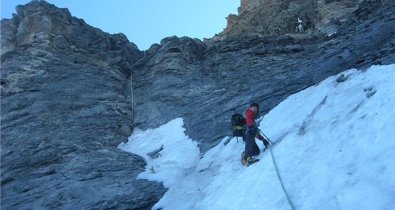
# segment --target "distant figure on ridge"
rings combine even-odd
[[[303,25],[303,21],[298,17],[297,23],[298,23],[296,27],[296,32],[297,32],[301,33],[304,32]]]

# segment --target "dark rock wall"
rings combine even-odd
[[[221,138],[230,135],[230,116],[234,109],[242,113],[252,101],[260,102],[262,115],[267,112],[288,96],[305,88],[315,84],[328,77],[350,68],[364,68],[376,64],[387,64],[395,62],[394,51],[394,37],[395,30],[394,7],[371,7],[367,4],[362,4],[333,35],[329,36],[318,31],[307,34],[287,34],[275,36],[233,36],[222,40],[214,39],[203,42],[185,37],[179,38],[175,37],[163,39],[160,45],[155,45],[145,52],[145,57],[135,66],[134,77],[135,99],[136,125],[143,128],[156,127],[176,117],[184,117],[188,134],[200,143],[201,149],[205,151],[218,143]]]
[[[35,1],[17,8],[17,14],[12,20],[1,20],[1,208],[9,209],[148,209],[159,200],[165,191],[161,184],[135,178],[144,168],[144,162],[140,157],[117,150],[117,145],[127,139],[134,127],[153,128],[178,117],[184,117],[187,135],[198,141],[203,152],[217,144],[221,138],[230,134],[230,117],[233,111],[243,112],[252,101],[260,103],[263,115],[288,96],[341,71],[351,68],[363,69],[375,64],[389,64],[395,62],[395,17],[394,0],[365,0],[355,5],[355,1],[317,1],[317,4],[348,5],[353,11],[349,14],[338,18],[330,27],[320,22],[313,23],[316,29],[303,34],[265,35],[256,30],[249,33],[249,26],[243,29],[245,33],[202,41],[185,37],[167,37],[143,53],[122,34],[110,35],[88,25],[82,20],[71,16],[67,9],[60,9],[41,1]],[[243,1],[243,15],[233,24],[248,24],[250,16],[245,11],[263,11],[250,8],[262,6],[258,1]],[[298,8],[298,3],[305,5],[307,1],[269,1],[274,8]],[[347,7],[343,11],[352,11]]]
[[[110,35],[85,24],[82,20],[72,17],[67,9],[59,9],[52,5],[41,1],[34,1],[25,6],[17,7],[18,14],[11,20],[1,20],[1,207],[5,209],[57,209],[61,208],[86,209],[103,209],[107,208],[128,209],[147,209],[159,200],[164,191],[162,184],[135,179],[144,168],[145,162],[137,156],[120,151],[117,146],[131,134],[132,116],[130,86],[130,66],[143,55],[123,34]]]
[[[303,21],[302,26],[307,33],[317,32],[326,33],[332,33],[340,25],[346,24],[348,19],[353,18],[355,10],[359,10],[359,16],[363,16],[368,14],[373,10],[383,7],[393,7],[395,1],[391,0],[241,0],[241,5],[238,9],[238,14],[232,14],[227,17],[227,25],[225,29],[214,38],[217,39],[223,39],[227,37],[245,35],[277,35],[289,33],[295,33],[299,18]]]

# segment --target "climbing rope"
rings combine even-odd
[[[134,115],[134,99],[133,84],[133,77],[134,65],[131,67],[133,67],[131,72],[130,79],[130,87],[131,91],[130,89],[131,95],[131,105],[132,107],[131,106],[132,110],[131,108],[132,112],[132,126],[134,127],[135,116]]]
[[[289,204],[292,210],[296,210],[296,209],[286,190],[283,183],[282,179],[280,175],[276,160],[274,156],[273,152],[270,145],[269,147],[268,145],[268,149],[269,148],[272,160],[277,176],[280,182],[282,188],[285,194]],[[271,146],[273,143],[266,135],[261,132],[261,133],[270,143]]]

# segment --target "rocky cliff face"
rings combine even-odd
[[[169,37],[142,53],[121,34],[110,35],[87,25],[82,20],[72,17],[66,9],[59,9],[42,1],[35,1],[17,8],[18,13],[13,19],[1,21],[1,161],[1,186],[2,206],[6,209],[55,208],[102,209],[110,208],[125,209],[147,209],[160,198],[165,189],[160,184],[136,179],[136,175],[145,167],[142,159],[118,150],[117,145],[129,136],[133,127],[146,128],[158,126],[178,117],[184,117],[187,134],[199,142],[203,152],[218,143],[221,138],[230,134],[229,119],[234,109],[241,112],[253,101],[260,103],[264,114],[288,96],[343,70],[356,67],[362,69],[371,65],[395,63],[395,3],[385,0],[343,1],[243,1],[237,17],[220,36],[205,41],[184,37]],[[305,34],[285,33],[292,25],[284,27],[284,33],[266,33],[266,26],[255,27],[256,24],[266,24],[257,17],[264,15],[266,22],[283,23],[290,21],[277,16],[275,11],[289,10],[316,15]],[[331,15],[321,16],[321,11],[335,16],[340,21],[332,21]],[[319,4],[339,10],[323,10]],[[294,20],[296,16],[289,14],[289,20]],[[331,26],[325,25],[328,18]]]
[[[5,209],[57,209],[61,208],[90,209],[116,208],[121,209],[147,209],[160,198],[164,191],[161,184],[136,179],[137,174],[144,169],[144,162],[141,158],[118,150],[117,146],[131,134],[132,119],[130,88],[130,66],[143,55],[123,34],[110,35],[85,24],[83,20],[72,17],[67,9],[60,9],[43,1],[34,1],[24,6],[17,7],[17,14],[13,19],[1,21],[1,177],[1,207]]]
[[[154,45],[146,52],[142,60],[136,64],[134,74],[136,95],[135,99],[136,124],[142,128],[154,127],[180,116],[185,117],[187,132],[193,139],[198,140],[203,151],[218,143],[220,139],[230,134],[230,123],[229,119],[234,109],[240,112],[244,111],[252,101],[260,102],[262,114],[268,111],[291,94],[317,83],[327,77],[349,68],[363,68],[376,64],[389,64],[395,61],[394,53],[395,33],[394,6],[374,5],[368,1],[359,3],[356,9],[344,20],[348,25],[336,25],[336,32],[329,35],[318,31],[299,34],[291,33],[280,35],[252,35],[246,32],[246,35],[228,36],[223,39],[216,38],[203,42],[185,37],[181,38],[174,37],[163,39],[160,45]],[[261,2],[251,5],[244,5],[242,0],[242,11],[258,7],[267,7]],[[250,23],[249,17],[237,23],[241,25]],[[262,1],[269,2],[276,8],[280,1]]]
[[[302,22],[305,33],[312,33],[317,32],[327,34],[336,33],[340,27],[344,26],[346,27],[350,24],[349,20],[355,17],[355,12],[363,7],[369,10],[375,9],[379,7],[390,7],[394,4],[392,0],[241,0],[241,5],[238,9],[238,15],[232,14],[227,17],[228,24],[224,31],[214,38],[221,39],[231,36],[250,35],[279,35],[289,33],[296,33],[296,27],[298,24],[298,17]]]

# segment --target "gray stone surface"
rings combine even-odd
[[[283,0],[279,1],[269,0],[241,0],[241,5],[238,9],[238,14],[232,14],[227,17],[227,26],[223,31],[215,36],[216,39],[223,39],[230,36],[251,35],[277,35],[296,32],[296,27],[298,24],[298,18],[302,19],[302,24],[305,32],[310,33],[316,31],[326,34],[332,34],[337,32],[339,25],[347,24],[347,20],[355,16],[355,11],[358,11],[357,16],[362,17],[366,16],[373,10],[383,7],[390,7],[394,5],[394,0]]]
[[[144,170],[145,163],[140,157],[116,149],[120,142],[127,140],[132,128],[132,115],[130,99],[130,65],[141,57],[142,53],[121,34],[110,35],[87,25],[82,20],[72,17],[67,9],[60,9],[44,2],[34,1],[25,6],[19,6],[17,16],[9,20],[2,20],[1,25],[1,200],[1,209],[147,209],[159,200],[165,190],[161,184],[144,180],[136,180],[136,176]]]
[[[359,3],[352,12],[337,22],[322,26],[327,32],[316,29],[304,34],[285,34],[274,36],[252,33],[202,41],[186,37],[167,37],[143,53],[122,34],[110,35],[88,25],[82,20],[71,16],[67,9],[60,9],[41,1],[35,1],[17,8],[17,14],[13,19],[1,21],[1,76],[0,80],[1,110],[1,209],[148,209],[161,198],[166,189],[159,183],[136,179],[137,174],[144,170],[144,162],[140,157],[120,151],[117,146],[128,137],[134,127],[153,128],[178,117],[184,117],[187,134],[198,142],[203,152],[217,144],[221,138],[230,134],[230,117],[234,109],[242,113],[252,101],[260,103],[263,115],[287,97],[328,77],[350,68],[363,69],[375,64],[389,64],[395,62],[395,18],[394,0],[364,0]],[[376,91],[367,89],[366,96],[370,97]],[[237,20],[248,24],[249,18]],[[153,151],[149,154],[154,158],[157,151]],[[347,78],[338,77],[339,83]],[[296,9],[298,5],[293,3],[292,8]],[[328,33],[335,29],[336,33]]]
[[[221,40],[214,39],[203,42],[185,37],[180,38],[174,37],[163,39],[160,45],[154,45],[145,54],[144,59],[135,65],[134,78],[135,99],[136,125],[143,128],[156,127],[176,117],[184,117],[188,134],[199,143],[203,152],[217,144],[221,138],[230,135],[230,117],[234,109],[242,113],[252,101],[260,102],[262,115],[267,112],[288,96],[305,88],[318,83],[329,76],[333,75],[350,68],[358,68],[362,69],[377,64],[389,64],[395,62],[395,28],[395,7],[371,7],[367,4],[362,4],[343,25],[339,25],[338,33],[328,36],[317,31],[313,33],[299,34],[287,34],[275,36],[236,36]]]

